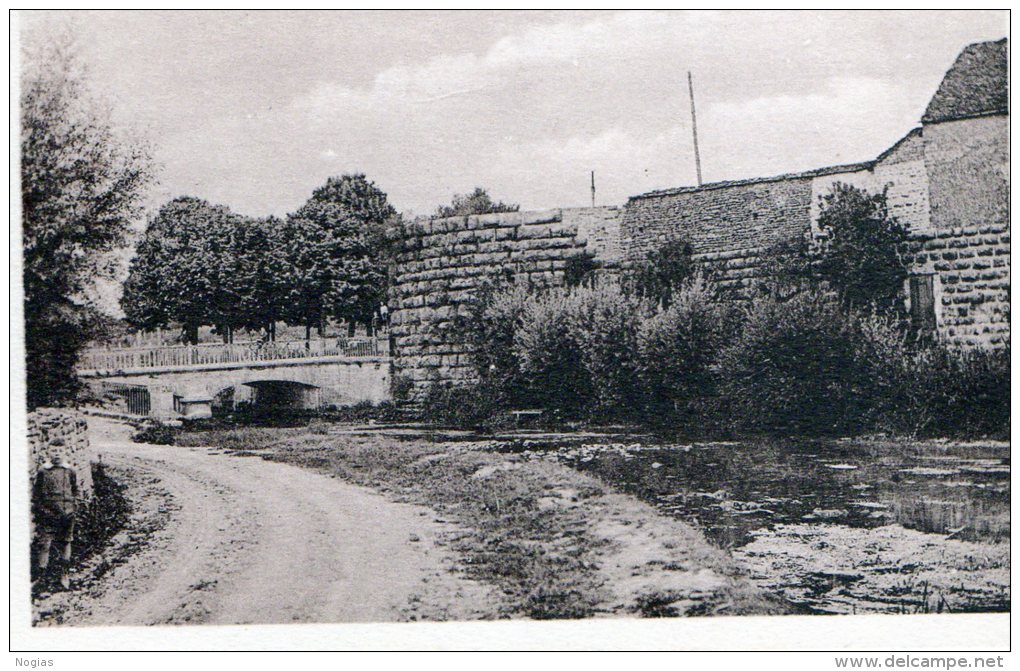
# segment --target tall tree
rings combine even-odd
[[[27,397],[29,407],[72,402],[79,387],[73,370],[80,352],[90,337],[89,328],[95,321],[96,310],[88,298],[98,279],[112,278],[117,265],[109,254],[125,244],[132,221],[141,215],[143,193],[153,176],[150,156],[144,144],[115,134],[107,112],[88,87],[88,72],[77,55],[72,37],[64,37],[23,53],[24,68],[21,83],[21,197],[24,270]]]
[[[434,216],[438,218],[466,215],[511,212],[519,211],[519,205],[500,201],[493,201],[485,188],[477,187],[469,194],[455,194],[450,205],[442,205],[437,208]]]
[[[285,225],[285,237],[289,241],[286,267],[289,274],[285,282],[287,323],[304,324],[308,334],[313,327],[321,329],[329,318],[354,322],[370,322],[373,314],[383,300],[387,277],[385,266],[380,263],[374,237],[365,223],[339,205],[312,199],[289,217]]]
[[[308,233],[307,226],[318,226],[328,233],[327,239],[321,239],[321,234],[312,234],[312,244],[324,245],[327,249],[328,267],[319,266],[315,273],[299,272],[303,288],[295,291],[302,299],[306,314],[300,323],[308,325],[307,319],[316,311],[314,295],[322,295],[321,316],[311,325],[320,324],[330,318],[347,321],[352,328],[355,322],[370,324],[379,307],[384,303],[388,286],[389,251],[386,242],[386,229],[398,222],[400,216],[388,201],[387,195],[362,173],[330,177],[324,185],[315,190],[309,199],[292,217],[305,222],[295,228],[294,234]],[[294,249],[299,269],[308,264],[300,259],[306,255]],[[329,284],[328,288],[320,294],[321,283]]]
[[[244,219],[226,209],[192,197],[179,197],[164,205],[149,222],[132,261],[122,300],[122,306],[130,324],[135,327],[149,329],[175,322],[183,326],[185,342],[196,342],[199,326],[214,325],[224,334],[243,322],[241,296],[236,280],[240,263],[238,251]]]
[[[270,339],[275,338],[275,323],[283,318],[285,311],[288,248],[294,243],[285,237],[284,222],[273,216],[262,219],[243,219],[234,232],[234,252],[236,261],[230,278],[231,290],[238,298],[232,327],[250,330],[263,330]]]

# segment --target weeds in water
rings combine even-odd
[[[1009,511],[971,498],[962,498],[954,500],[939,499],[901,495],[896,497],[892,504],[893,520],[905,527],[929,533],[945,534],[962,540],[999,541],[1010,538],[1010,518]]]

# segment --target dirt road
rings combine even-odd
[[[357,622],[417,619],[470,619],[487,616],[490,589],[455,573],[452,553],[436,543],[449,529],[427,508],[393,502],[374,492],[311,471],[251,457],[233,456],[209,449],[146,445],[129,442],[129,427],[97,419],[90,426],[93,444],[114,473],[126,483],[135,509],[130,527],[117,537],[108,553],[72,576],[78,589],[37,602],[37,622],[91,625],[107,624]]]

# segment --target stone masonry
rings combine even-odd
[[[396,374],[411,380],[418,391],[434,379],[457,382],[474,378],[469,350],[455,324],[478,287],[487,279],[511,276],[539,286],[561,286],[571,259],[586,255],[610,261],[618,254],[615,225],[618,208],[587,208],[491,214],[416,220],[393,235],[398,248],[389,300]]]
[[[910,244],[914,273],[935,275],[936,318],[940,335],[949,342],[962,347],[999,347],[1010,343],[1010,237],[1008,224],[942,230],[918,237]]]
[[[82,494],[86,498],[91,498],[93,490],[91,463],[93,457],[90,447],[87,424],[83,414],[73,410],[52,408],[41,408],[29,413],[27,419],[27,432],[29,447],[29,457],[30,481],[34,481],[35,475],[42,463],[58,451],[64,456],[66,461],[75,471]],[[60,447],[53,444],[59,439],[64,441],[64,446]]]

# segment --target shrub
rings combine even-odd
[[[592,381],[585,367],[579,342],[573,329],[574,324],[572,315],[576,301],[566,289],[555,289],[535,296],[524,305],[519,326],[514,333],[513,349],[520,366],[522,388],[526,390],[526,401],[539,407],[560,411],[567,415],[575,416],[588,406],[593,394]]]
[[[899,426],[912,433],[928,436],[953,437],[979,437],[1008,438],[1010,422],[1010,348],[994,350],[959,350],[940,342],[919,349],[905,366],[903,385],[907,390],[899,417]]]
[[[423,415],[434,423],[474,429],[485,428],[491,419],[499,414],[502,408],[499,391],[490,383],[484,381],[457,385],[435,381],[427,386],[421,398]]]
[[[842,301],[848,305],[860,308],[870,305],[885,313],[894,314],[902,309],[902,287],[907,275],[905,262],[900,256],[900,249],[908,238],[908,232],[888,211],[886,192],[874,194],[844,183],[836,183],[830,193],[821,197],[818,227],[825,236],[816,268],[819,276],[838,292]]]
[[[607,278],[587,286],[578,287],[571,293],[568,319],[570,332],[580,351],[581,359],[590,382],[594,404],[591,410],[606,418],[621,418],[635,415],[641,408],[644,396],[638,375],[639,365],[638,334],[641,323],[651,311],[649,301],[624,292],[618,282]]]
[[[466,316],[460,320],[460,325],[473,352],[472,361],[480,378],[489,382],[492,390],[500,393],[501,402],[506,405],[514,405],[521,401],[520,394],[524,386],[521,376],[521,368],[517,352],[514,346],[516,334],[526,307],[532,296],[532,288],[523,282],[501,281],[490,281],[482,286],[469,304]]]
[[[753,432],[780,432],[819,435],[853,432],[870,410],[869,366],[863,361],[857,340],[860,330],[857,319],[842,309],[829,294],[809,289],[782,303],[773,297],[758,298],[750,306],[741,335],[720,352],[718,364],[721,380],[720,389],[726,397],[727,407],[734,429]]]
[[[392,377],[390,385],[392,398],[399,403],[409,401],[413,395],[414,389],[414,381],[409,376],[397,374]]]
[[[637,338],[640,380],[646,387],[646,408],[649,419],[658,422],[679,420],[690,427],[707,427],[717,396],[717,376],[713,365],[721,349],[735,329],[734,307],[716,301],[715,288],[701,277],[697,277],[680,288],[669,308],[661,309],[641,323]]]
[[[696,266],[692,258],[693,248],[689,242],[683,239],[675,239],[651,251],[631,272],[627,281],[627,289],[654,302],[667,305],[671,302],[673,294],[696,272]]]
[[[132,442],[162,445],[173,445],[176,437],[179,432],[178,428],[169,426],[156,422],[145,422],[132,436]]]

